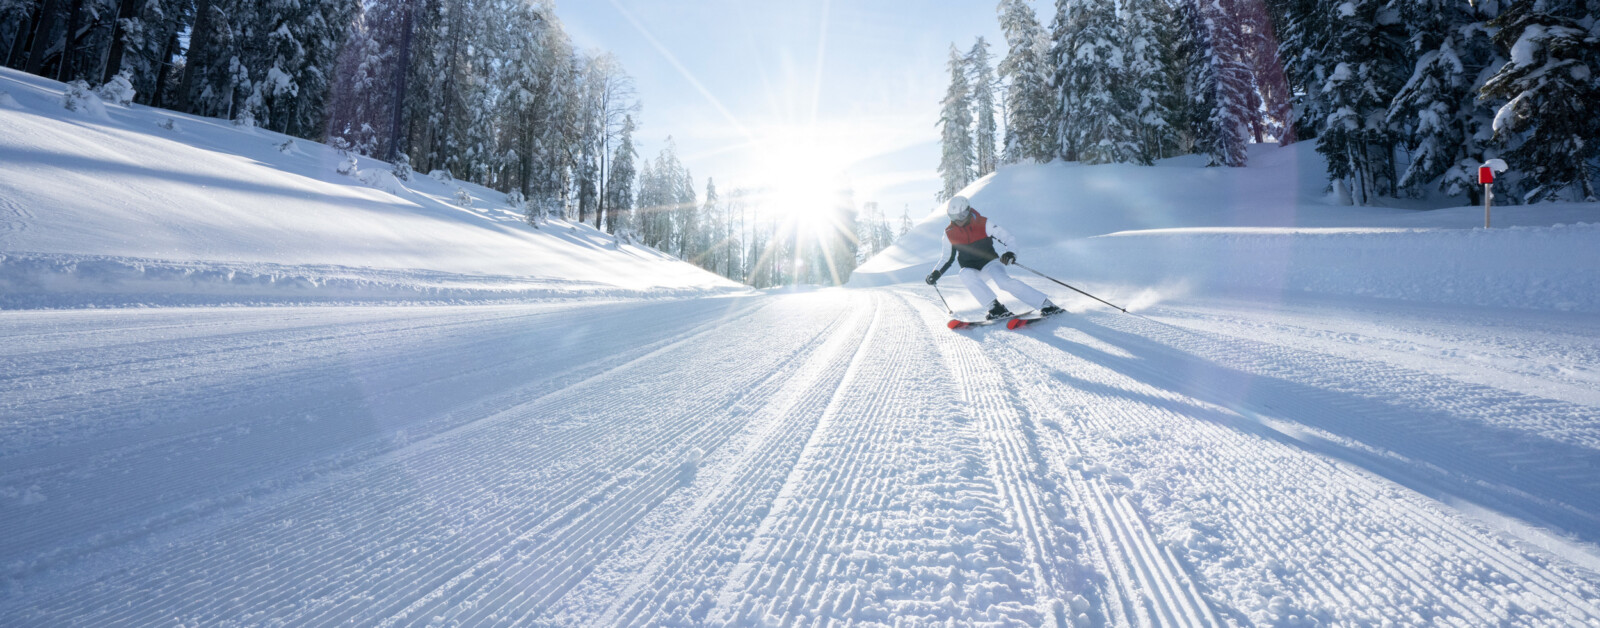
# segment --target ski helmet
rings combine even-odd
[[[964,196],[958,196],[951,197],[947,204],[947,215],[952,220],[960,220],[966,216],[970,208],[969,200]]]

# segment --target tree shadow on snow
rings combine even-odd
[[[1076,318],[1062,323],[1130,354],[1125,357],[1047,334],[1033,337],[1065,353],[1104,366],[1140,382],[1232,410],[1232,414],[1084,380],[1056,371],[1058,379],[1087,392],[1154,406],[1273,440],[1353,465],[1448,504],[1463,502],[1570,534],[1588,543],[1600,543],[1600,451],[1526,432],[1494,426],[1435,407],[1415,405],[1400,399],[1390,402],[1338,390],[1240,371],[1152,340]],[[1567,403],[1447,379],[1419,372],[1406,372],[1415,388],[1432,388],[1428,400],[1464,400],[1557,413],[1582,413],[1582,409]],[[1271,424],[1264,416],[1304,425],[1350,441],[1343,442]],[[1318,355],[1321,365],[1334,358]],[[1318,373],[1322,378],[1337,377],[1336,373]]]

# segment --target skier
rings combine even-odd
[[[995,242],[1009,248],[1010,234],[971,208],[968,198],[958,195],[948,200],[947,213],[951,221],[945,230],[942,264],[934,269],[924,280],[933,286],[955,261],[960,263],[958,275],[969,292],[978,302],[990,305],[987,315],[989,320],[1014,316],[985,283],[985,279],[1037,310],[1040,315],[1046,316],[1062,312],[1043,293],[1008,275],[1004,267],[1014,262],[1017,256],[1011,251],[996,255]]]

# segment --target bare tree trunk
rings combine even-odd
[[[46,0],[35,24],[32,44],[25,69],[27,73],[38,75],[42,69],[45,53],[54,39],[52,35],[59,17],[62,0]]]
[[[0,59],[0,63],[8,67],[17,68],[17,64],[21,62],[22,56],[27,49],[27,44],[34,27],[40,17],[39,13],[41,8],[42,2],[35,0],[29,10],[19,15],[15,27],[8,38],[0,49],[0,54],[5,54]]]
[[[102,83],[109,82],[120,70],[127,43],[127,37],[126,30],[123,26],[124,21],[131,19],[135,16],[138,5],[138,0],[120,0],[118,14],[113,23],[113,34],[112,43],[107,54],[104,58],[100,73]]]
[[[406,80],[409,68],[413,23],[413,5],[408,1],[404,4],[402,20],[402,29],[399,55],[395,70],[395,92],[392,106],[391,129],[387,159],[392,162],[399,160],[401,142],[400,138],[407,90]]]
[[[73,0],[68,16],[67,28],[63,38],[63,46],[60,64],[57,73],[57,81],[69,81],[78,79],[80,75],[76,67],[76,43],[83,6],[83,0]]]
[[[175,105],[178,110],[190,113],[195,113],[192,100],[192,94],[197,71],[197,56],[210,46],[212,0],[196,0],[195,18],[191,32],[190,44],[186,56],[186,62],[183,75],[180,82]]]
[[[153,107],[163,107],[166,103],[166,88],[173,65],[173,59],[180,44],[178,33],[174,31],[168,37],[162,53],[160,66],[152,93],[149,97],[148,104]]]

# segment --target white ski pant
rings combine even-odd
[[[985,279],[994,283],[997,287],[1015,297],[1035,309],[1040,309],[1048,298],[1045,294],[1010,276],[1005,269],[1005,265],[998,260],[994,260],[985,265],[981,271],[964,267],[959,270],[958,275],[966,289],[985,309],[998,299],[995,294],[986,284]]]

